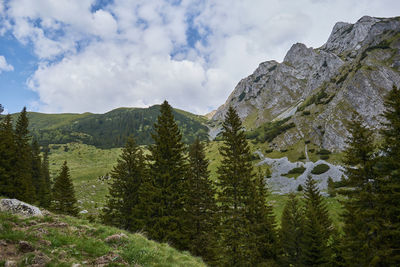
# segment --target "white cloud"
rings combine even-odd
[[[250,74],[261,62],[274,59],[280,61],[293,43],[302,42],[308,46],[319,47],[326,41],[335,22],[340,21],[354,22],[363,15],[382,16],[395,16],[400,7],[400,2],[395,0],[372,1],[359,0],[356,6],[350,1],[300,0],[296,1],[282,0],[255,0],[251,1],[231,0],[183,0],[175,4],[171,1],[159,0],[141,0],[135,1],[115,0],[105,7],[95,11],[90,10],[95,0],[75,0],[63,1],[41,0],[13,0],[8,3],[6,23],[16,38],[27,45],[32,44],[40,65],[28,82],[28,86],[39,95],[38,110],[50,112],[104,112],[120,106],[148,106],[168,99],[174,106],[198,113],[205,113],[223,104],[240,79]],[[188,28],[197,28],[201,38],[194,47],[188,47]],[[0,0],[0,15],[3,8],[4,1]]]
[[[4,56],[0,55],[0,73],[4,71],[13,71],[14,69],[12,65],[8,64]]]

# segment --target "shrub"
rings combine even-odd
[[[299,157],[298,160],[302,160],[306,159],[306,158],[303,152]]]
[[[302,167],[298,167],[294,168],[287,173],[289,174],[301,174],[299,175],[303,174],[306,169],[305,167],[301,166]]]
[[[332,153],[332,152],[326,149],[322,149],[318,151],[317,154],[320,155],[328,155]]]
[[[297,189],[297,191],[301,192],[302,190],[303,192],[303,188],[301,184],[300,183]]]
[[[329,159],[329,155],[322,155],[321,154],[320,159],[324,160],[328,160]]]
[[[307,150],[312,153],[316,152],[315,151],[315,149],[314,148]]]
[[[308,144],[312,141],[309,140],[305,140],[305,144]]]
[[[266,149],[265,152],[266,154],[274,152],[273,151],[273,149]]]
[[[307,116],[308,115],[312,114],[309,112],[311,111],[303,111],[302,114]]]
[[[324,173],[328,171],[331,168],[326,164],[320,164],[316,166],[315,166],[311,172],[312,174],[319,175]]]

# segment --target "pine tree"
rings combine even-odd
[[[17,189],[16,196],[18,199],[29,203],[33,203],[36,199],[36,194],[32,179],[31,151],[31,148],[29,144],[30,138],[29,134],[28,127],[29,122],[27,116],[26,107],[24,107],[19,116],[16,124],[15,131],[16,154],[17,156],[16,161],[14,167],[15,169]]]
[[[302,258],[302,251],[301,247],[304,230],[304,211],[299,202],[295,194],[291,193],[286,203],[282,214],[281,221],[280,242],[282,250],[282,265],[287,266],[299,266]]]
[[[189,246],[189,250],[193,255],[200,256],[207,262],[211,264],[215,264],[217,260],[217,235],[216,228],[218,224],[217,217],[217,206],[215,198],[215,191],[212,182],[209,178],[208,161],[205,156],[204,146],[197,137],[189,149],[189,172],[187,176],[187,194],[186,198],[187,222],[187,234],[190,241]]]
[[[249,204],[247,208],[248,212],[247,217],[251,225],[250,231],[253,238],[251,242],[253,248],[252,265],[261,265],[259,264],[271,265],[277,260],[277,249],[278,247],[277,242],[276,221],[272,206],[268,204],[267,200],[268,192],[264,182],[264,176],[259,168],[258,174],[252,182],[252,186],[250,188],[250,193]]]
[[[382,210],[381,223],[381,231],[378,236],[381,242],[381,248],[375,258],[373,263],[387,266],[400,266],[400,90],[395,85],[386,98],[385,105],[385,111],[383,115],[386,121],[383,125],[384,126],[381,132],[383,139],[382,149],[383,153],[381,160],[380,176],[378,182],[379,186],[379,190],[377,198],[379,200],[377,209]]]
[[[377,234],[378,226],[377,228],[378,219],[376,203],[376,172],[374,167],[376,163],[374,154],[375,150],[373,131],[364,126],[360,116],[356,112],[348,124],[348,129],[350,135],[347,141],[347,147],[344,153],[344,162],[346,165],[346,173],[348,177],[348,183],[354,189],[347,192],[348,198],[344,203],[345,211],[343,215],[344,225],[343,230],[345,234],[342,243],[342,252],[347,264],[354,266],[367,266],[372,264],[373,259],[376,255],[378,243]]]
[[[44,191],[45,187],[43,175],[42,170],[42,160],[40,154],[40,147],[36,139],[34,139],[31,146],[31,155],[32,181],[35,188],[35,194],[40,204],[43,203]]]
[[[220,204],[221,227],[220,228],[222,246],[224,255],[225,265],[238,266],[246,266],[252,264],[251,259],[257,251],[253,250],[251,242],[254,238],[251,232],[251,223],[248,218],[248,208],[250,201],[252,182],[255,176],[251,161],[251,156],[249,147],[243,130],[241,121],[235,110],[230,106],[223,122],[222,139],[223,143],[219,150],[219,152],[222,157],[221,164],[218,168],[217,173],[219,176],[219,191],[217,200]]]
[[[302,263],[307,266],[322,266],[328,264],[331,257],[331,253],[328,244],[329,239],[333,229],[327,208],[314,181],[310,175],[306,182],[304,195],[305,201],[305,208],[304,233],[302,241]]]
[[[0,115],[4,110],[4,109],[1,103],[0,105]]]
[[[17,198],[17,188],[18,184],[16,183],[17,179],[16,180],[15,166],[14,166],[17,156],[16,151],[16,147],[13,129],[11,115],[8,114],[0,123],[0,196],[6,196],[12,198]]]
[[[138,214],[138,205],[140,200],[139,195],[139,190],[147,174],[144,156],[142,150],[136,144],[133,138],[128,138],[127,142],[121,154],[117,164],[111,173],[111,180],[109,190],[109,194],[107,197],[107,203],[102,218],[105,223],[129,230],[135,232],[141,230],[143,226],[140,222],[140,214]]]
[[[51,192],[51,184],[49,168],[49,157],[48,159],[49,148],[45,146],[43,154],[43,158],[41,168],[43,180],[43,184],[42,193],[43,194],[40,199],[40,205],[45,208],[49,208],[51,203],[51,197],[52,199]]]
[[[75,192],[73,184],[70,175],[66,160],[61,168],[60,174],[56,177],[55,182],[53,188],[53,195],[52,210],[58,213],[66,214],[75,216],[78,214],[77,203],[75,196]]]
[[[149,160],[150,164],[149,173],[150,177],[149,181],[145,182],[141,191],[142,203],[146,205],[142,208],[146,219],[144,222],[149,237],[161,242],[169,242],[175,247],[179,249],[187,249],[188,242],[184,227],[186,213],[184,209],[185,191],[185,177],[187,174],[187,164],[185,154],[185,147],[182,141],[182,135],[174,119],[172,112],[172,107],[165,100],[160,109],[160,114],[157,121],[154,126],[155,133],[151,135],[155,144],[149,147],[150,153]]]

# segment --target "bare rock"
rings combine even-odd
[[[37,267],[43,267],[47,265],[51,260],[49,257],[41,252],[37,252],[35,256],[32,260],[31,264],[33,264],[30,266]]]
[[[111,263],[117,263],[127,265],[127,264],[122,258],[122,257],[115,253],[112,252],[108,254],[100,257],[96,259],[93,263],[96,266],[100,267],[104,266],[108,266]]]
[[[4,266],[7,267],[17,267],[17,263],[16,262],[11,260],[8,260],[6,261]]]
[[[40,209],[36,207],[16,199],[2,199],[0,202],[0,211],[7,212],[27,217],[36,216],[41,216],[43,215]]]
[[[116,234],[109,236],[105,239],[105,242],[109,243],[113,243],[118,242],[128,237],[127,236],[127,235],[123,233],[119,233],[121,234]]]

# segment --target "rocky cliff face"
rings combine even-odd
[[[343,150],[347,133],[344,125],[346,120],[350,118],[353,111],[358,111],[370,127],[379,127],[383,105],[384,97],[393,85],[400,86],[400,17],[392,18],[376,18],[365,16],[354,24],[340,22],[335,25],[326,44],[319,48],[308,48],[303,44],[298,43],[293,45],[281,63],[274,61],[269,61],[261,63],[254,73],[240,81],[225,103],[217,111],[211,120],[216,126],[223,118],[229,105],[236,108],[247,129],[254,129],[266,122],[279,120],[290,117],[289,123],[293,122],[296,126],[278,136],[271,142],[271,146],[277,148],[283,148],[303,140],[308,140],[322,147],[332,150]]]

